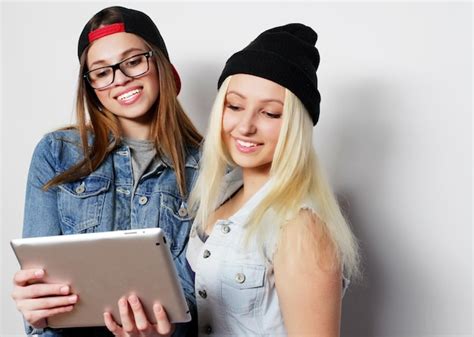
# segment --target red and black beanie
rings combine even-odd
[[[232,55],[226,63],[218,82],[218,89],[227,77],[234,74],[248,74],[264,78],[279,84],[288,89],[300,99],[310,115],[315,126],[318,121],[320,112],[320,94],[318,90],[318,82],[316,72],[320,60],[319,53],[315,45],[318,37],[316,32],[311,28],[300,23],[292,23],[264,31],[244,49]]]

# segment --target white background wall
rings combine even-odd
[[[321,64],[318,73],[322,98],[320,122],[315,129],[314,141],[325,166],[361,243],[364,257],[365,281],[352,287],[344,299],[342,336],[470,336],[472,332],[472,74],[472,3],[383,2],[349,3],[306,2],[302,3],[156,2],[121,3],[145,11],[155,20],[167,43],[171,57],[182,77],[183,87],[180,98],[195,123],[204,132],[208,112],[216,91],[216,81],[226,59],[267,28],[296,21],[311,25],[319,34],[318,47],[321,54]],[[1,247],[0,336],[22,336],[21,319],[10,297],[12,275],[19,268],[9,246],[9,239],[20,237],[26,176],[33,148],[44,133],[73,121],[74,92],[78,67],[76,52],[77,39],[84,24],[94,13],[112,3],[25,3],[1,3],[1,110]]]

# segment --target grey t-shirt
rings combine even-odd
[[[132,167],[134,186],[134,190],[137,185],[139,180],[146,172],[150,168],[156,166],[151,164],[161,161],[156,156],[157,152],[153,141],[147,140],[139,140],[122,137],[122,142],[130,148],[132,161]]]

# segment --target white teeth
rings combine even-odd
[[[238,144],[244,147],[250,148],[253,147],[257,146],[259,144],[248,142],[247,142],[240,140],[236,140]]]
[[[118,100],[125,100],[129,99],[133,96],[138,94],[139,92],[140,94],[140,89],[135,89],[118,96]]]

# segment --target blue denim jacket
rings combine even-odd
[[[156,227],[162,228],[166,235],[191,312],[195,321],[195,303],[193,279],[186,265],[185,250],[192,221],[188,214],[186,200],[180,196],[175,173],[167,158],[164,158],[142,176],[134,191],[130,149],[124,144],[112,152],[95,171],[80,180],[68,183],[43,191],[42,187],[52,178],[70,167],[82,158],[79,134],[74,130],[61,130],[46,134],[35,149],[29,171],[26,195],[23,233],[23,237],[31,237]],[[86,328],[33,330],[27,325],[27,333],[43,333],[42,337],[89,336],[107,336],[110,334],[103,328]],[[185,164],[186,188],[190,191],[197,174],[199,155],[198,149],[188,148]],[[194,324],[177,325],[175,336],[189,335],[185,332]]]

